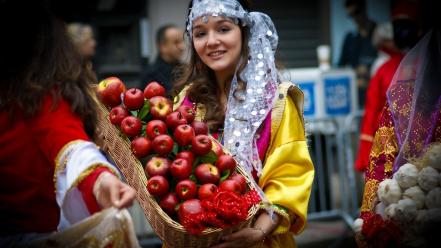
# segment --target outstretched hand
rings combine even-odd
[[[104,172],[99,175],[96,181],[93,188],[93,192],[96,199],[101,208],[115,207],[119,209],[128,207],[132,205],[135,198],[136,192],[133,188],[122,182],[116,176],[109,172]]]
[[[264,232],[260,229],[259,228],[255,228],[247,227],[229,235],[225,236],[222,238],[223,242],[212,247],[213,248],[221,248],[246,247],[251,247],[256,245],[262,242],[266,236]]]

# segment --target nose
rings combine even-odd
[[[212,31],[209,31],[207,35],[208,35],[207,40],[207,45],[208,47],[213,46],[217,46],[219,43],[218,36],[217,38],[216,32]]]

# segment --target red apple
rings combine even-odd
[[[182,124],[187,124],[187,121],[181,113],[177,111],[175,111],[166,116],[166,121],[167,127],[173,130],[178,126]]]
[[[131,148],[132,152],[137,158],[141,158],[147,156],[149,153],[152,147],[152,143],[148,138],[142,137],[137,137],[131,141]]]
[[[152,120],[146,124],[146,132],[147,136],[151,139],[153,139],[156,137],[161,134],[166,134],[167,132],[167,128],[166,123],[160,120]]]
[[[109,119],[112,124],[120,126],[122,120],[126,117],[129,116],[129,113],[127,109],[126,109],[122,106],[117,106],[112,108],[109,114]]]
[[[219,190],[226,191],[230,191],[235,192],[239,194],[241,193],[241,187],[237,181],[231,179],[227,179],[220,183],[219,188]]]
[[[208,199],[210,198],[217,192],[218,188],[215,184],[207,183],[209,184],[203,184],[203,185],[199,187],[198,192],[198,198],[201,200]]]
[[[155,152],[161,155],[166,155],[170,153],[172,151],[174,143],[172,138],[168,135],[164,134],[160,134],[162,135],[159,135],[153,139],[153,148]]]
[[[126,108],[130,110],[136,110],[141,109],[144,103],[144,96],[142,91],[136,88],[131,88],[124,93],[123,102]]]
[[[199,121],[193,121],[191,124],[191,125],[195,131],[196,136],[197,135],[202,134],[207,135],[208,133],[208,125],[206,123]]]
[[[161,199],[159,206],[170,216],[173,216],[176,212],[176,207],[179,203],[179,200],[176,194],[172,192],[171,192],[167,194]]]
[[[190,125],[186,124],[182,124],[182,125],[177,126],[174,132],[174,137],[179,146],[186,146],[190,144],[195,136],[194,130],[193,129]]]
[[[177,108],[177,112],[178,110],[184,117],[187,121],[187,123],[192,123],[194,121],[195,117],[196,114],[194,109],[193,108],[193,107],[186,105],[181,105],[181,106]]]
[[[198,199],[191,199],[183,202],[180,206],[178,210],[178,216],[180,221],[182,221],[184,217],[185,217],[202,213],[203,209],[201,203],[202,202]]]
[[[170,114],[172,111],[173,106],[171,101],[167,98],[162,96],[155,96],[149,99],[150,103],[150,108],[151,106],[150,112],[154,118],[164,120],[168,114]]]
[[[157,176],[155,175],[160,175],[166,177],[168,174],[170,170],[171,162],[169,159],[161,157],[154,156],[146,163],[145,170],[146,174],[150,177]]]
[[[191,164],[185,159],[181,158],[177,158],[177,159],[173,161],[170,167],[170,171],[173,177],[177,178],[179,180],[188,179],[190,176],[192,172],[192,164]]]
[[[169,183],[165,177],[158,175],[149,179],[147,183],[147,189],[150,194],[154,196],[161,196],[166,194],[169,190]]]
[[[219,157],[215,164],[222,174],[223,171],[229,170],[231,172],[235,170],[236,166],[236,162],[232,156],[225,154],[224,154]]]
[[[206,154],[211,150],[212,146],[212,142],[210,138],[206,135],[201,134],[196,136],[192,139],[192,151],[197,155],[202,156]]]
[[[222,155],[224,154],[222,147],[219,143],[213,141],[212,144],[212,150],[214,151],[218,158]]]
[[[197,192],[197,188],[196,183],[190,180],[186,179],[179,182],[176,185],[175,191],[180,200],[185,200],[192,199],[196,197]]]
[[[190,163],[188,164],[193,165],[193,163],[195,159],[194,154],[190,151],[182,151],[177,153],[176,158],[181,158],[185,159]]]
[[[122,132],[129,137],[133,137],[137,135],[141,132],[142,125],[141,120],[133,116],[128,116],[124,118],[121,123],[120,126]]]
[[[108,77],[100,82],[98,85],[97,89],[97,93],[102,103],[107,106],[113,107],[119,105],[121,102],[121,95],[124,91],[125,93],[126,88],[124,84],[119,78],[115,77]]]
[[[195,169],[194,173],[197,179],[200,184],[211,183],[216,184],[218,183],[220,178],[220,174],[218,168],[215,166],[209,163],[203,163],[199,165]]]
[[[227,178],[233,180],[239,183],[240,187],[240,191],[241,193],[245,193],[247,188],[247,182],[245,178],[245,177],[240,174],[236,173],[235,173]]]
[[[155,81],[153,81],[148,84],[147,85],[144,90],[144,97],[147,99],[149,99],[155,96],[165,96],[166,89],[165,91],[165,89],[162,85]]]

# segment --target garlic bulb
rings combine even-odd
[[[417,209],[420,209],[424,207],[425,201],[425,193],[421,190],[419,186],[414,186],[405,190],[405,191],[403,194],[403,199],[407,199],[406,198],[413,200],[416,204]]]
[[[424,156],[425,158],[425,165],[433,167],[434,169],[441,170],[441,144],[439,143],[435,145],[433,145],[431,146]]]
[[[376,206],[375,209],[375,213],[379,214],[384,220],[385,217],[385,209],[386,207],[384,203],[380,201]]]
[[[385,213],[386,219],[394,219],[397,205],[396,203],[393,203],[391,204],[385,208]]]
[[[390,179],[386,179],[380,183],[378,187],[377,193],[379,200],[383,202],[386,206],[392,203],[397,203],[401,198],[401,189],[398,184],[396,180]]]
[[[410,222],[416,217],[417,213],[417,209],[416,204],[413,200],[409,199],[403,199],[398,202],[395,212],[395,219],[402,223],[408,223]]]
[[[409,163],[405,163],[407,164],[402,165],[394,175],[393,177],[403,189],[406,189],[414,186],[417,184],[418,176],[418,170],[415,165]]]
[[[428,193],[426,196],[425,202],[426,206],[428,209],[441,208],[441,188],[439,187],[437,187],[428,192]]]
[[[419,172],[418,177],[418,185],[423,189],[427,191],[429,191],[438,186],[439,180],[439,174],[436,170],[431,167],[425,167]]]
[[[360,233],[362,229],[363,223],[363,219],[359,218],[358,218],[354,221],[353,225],[353,229],[355,233]]]
[[[430,220],[431,216],[429,215],[429,211],[426,209],[421,209],[417,211],[417,214],[414,221],[414,226],[413,224],[412,228],[416,233],[423,233],[426,229]]]

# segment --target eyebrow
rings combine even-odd
[[[233,21],[232,20],[228,18],[226,18],[216,21],[216,23],[217,25],[222,24],[225,22],[227,22],[233,24]],[[193,29],[201,28],[203,25],[204,24],[200,24],[193,26]]]

